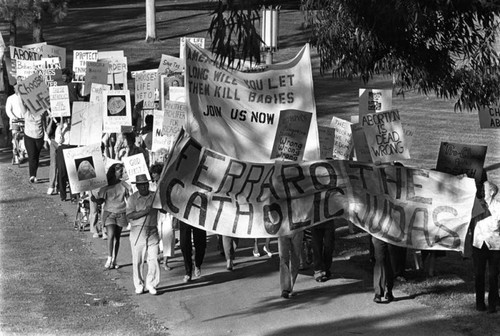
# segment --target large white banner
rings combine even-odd
[[[221,153],[244,160],[258,162],[269,162],[274,138],[278,124],[279,111],[284,110],[298,110],[312,113],[312,117],[303,160],[319,159],[319,143],[315,102],[314,97],[309,45],[305,46],[294,59],[289,62],[267,66],[253,72],[244,72],[216,67],[210,53],[190,43],[186,43],[186,83],[188,110],[188,120],[187,129],[191,135],[205,146]]]
[[[163,208],[177,218],[195,227],[220,234],[245,238],[270,237],[290,234],[334,218],[343,217],[378,238],[397,245],[420,249],[438,249],[463,250],[464,242],[469,224],[476,191],[475,180],[465,177],[458,177],[436,171],[389,165],[380,166],[352,161],[330,160],[305,161],[299,163],[282,161],[274,163],[254,163],[233,158],[203,147],[186,133],[181,131],[161,178],[159,196]]]

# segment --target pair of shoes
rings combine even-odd
[[[31,184],[32,183],[36,183],[37,182],[37,178],[35,176],[31,176],[29,180]]]
[[[266,246],[263,247],[264,252],[269,256],[267,257],[272,257],[273,255],[273,253],[268,250]]]
[[[191,276],[187,275],[185,275],[183,279],[183,282],[186,283],[190,282],[191,280]]]
[[[156,295],[157,293],[157,292],[156,288],[155,288],[151,286],[147,286],[146,289],[151,295]]]
[[[227,260],[227,270],[232,271],[233,269],[233,261],[231,260]]]
[[[314,278],[316,282],[322,282],[326,281],[326,277],[324,272],[320,271],[314,271]]]
[[[99,238],[99,234],[97,233],[93,233],[93,238]]]
[[[144,288],[136,288],[135,290],[135,294],[139,295],[144,293]]]
[[[195,267],[194,273],[195,277],[200,277],[201,275],[201,268],[199,267]]]
[[[104,267],[107,269],[111,269],[113,264],[112,261],[111,257],[108,257],[108,258]]]
[[[477,303],[476,304],[476,310],[479,311],[486,311],[486,306],[484,302],[481,303],[481,302]]]
[[[390,302],[394,301],[394,297],[392,293],[390,292],[389,292],[385,294],[385,299],[388,301],[386,302]]]
[[[290,291],[284,290],[283,290],[281,294],[281,297],[287,299],[291,298],[290,297]]]
[[[381,295],[375,294],[373,301],[378,304],[383,302],[382,301]]]
[[[254,249],[253,254],[253,256],[257,258],[261,256],[259,251],[255,251]]]

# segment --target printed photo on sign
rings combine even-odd
[[[77,170],[77,174],[79,182],[80,181],[82,181],[90,179],[97,177],[94,166],[92,155],[87,157],[75,159],[75,166]]]
[[[124,96],[120,95],[108,95],[106,105],[107,103],[107,110],[108,116],[126,116],[126,99]]]
[[[359,114],[360,116],[365,114],[378,112],[387,111],[392,109],[392,89],[371,89],[359,88]]]
[[[477,184],[482,183],[483,168],[486,156],[487,146],[482,145],[464,144],[445,142],[441,142],[437,161],[436,170],[442,172],[454,175],[466,174],[467,177],[474,178]]]
[[[122,127],[132,127],[132,117],[130,101],[130,92],[127,90],[109,90],[107,91],[103,91],[104,108],[103,113],[103,131],[110,133],[117,133],[121,132]]]

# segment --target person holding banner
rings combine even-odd
[[[498,279],[500,271],[500,201],[497,197],[498,193],[498,187],[492,183],[487,181],[483,183],[484,189],[484,199],[481,200],[483,205],[486,210],[486,217],[478,221],[473,229],[473,240],[472,253],[474,270],[476,301],[476,309],[479,311],[486,311],[486,306],[484,301],[485,295],[485,282],[486,264],[488,264],[488,281],[489,285],[488,304],[488,313],[497,313],[496,305],[500,303],[498,289]]]
[[[110,167],[106,174],[108,185],[99,189],[97,198],[91,198],[91,200],[99,204],[103,204],[102,213],[102,222],[107,231],[108,243],[108,257],[105,266],[106,269],[118,268],[116,262],[119,250],[121,234],[123,228],[127,227],[128,224],[126,216],[126,201],[132,193],[132,188],[126,182],[122,181],[124,166],[120,163],[116,163]]]
[[[287,299],[292,295],[293,288],[298,275],[304,232],[305,231],[299,231],[287,236],[278,236],[278,246],[280,261],[280,279],[281,297]]]
[[[331,272],[330,270],[332,263],[335,239],[335,221],[332,219],[311,228],[312,240],[313,259],[314,279],[318,282],[326,282],[331,276]]]
[[[174,221],[179,221],[180,239],[180,245],[183,256],[186,275],[184,277],[183,281],[187,283],[192,280],[193,267],[192,252],[192,241],[194,242],[195,252],[195,265],[194,274],[197,278],[201,276],[201,266],[204,259],[206,248],[206,231],[192,226],[179,220],[174,217]]]
[[[127,202],[126,213],[127,217],[131,224],[130,233],[130,240],[132,255],[133,279],[136,294],[141,294],[146,290],[153,295],[157,294],[156,287],[160,280],[160,271],[158,259],[159,245],[159,237],[157,225],[158,222],[157,215],[158,210],[152,207],[155,195],[149,189],[149,181],[146,174],[140,174],[136,176],[136,181],[131,183],[135,184],[138,190],[131,195]],[[146,278],[144,280],[143,271],[146,254],[148,269]]]
[[[394,298],[392,291],[394,284],[394,275],[390,256],[393,245],[379,239],[372,235],[372,240],[374,252],[375,264],[374,266],[373,283],[375,294],[373,301],[376,303],[382,303],[382,296],[389,302],[393,302]]]
[[[222,241],[225,259],[227,264],[226,266],[227,270],[232,271],[234,267],[235,251],[238,245],[239,241],[239,239],[234,237],[226,236],[222,236]]]

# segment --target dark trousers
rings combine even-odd
[[[59,193],[61,200],[66,200],[67,191],[66,188],[68,181],[68,176],[66,167],[64,159],[63,150],[68,148],[72,148],[77,147],[72,145],[60,145],[56,150],[56,168],[58,173],[57,178],[58,183]],[[70,191],[71,194],[71,188]]]
[[[391,264],[393,269],[394,277],[400,277],[398,276],[404,277],[405,275],[406,264],[407,248],[405,247],[395,246],[391,246],[390,251]]]
[[[372,236],[372,240],[374,249],[375,265],[374,264],[373,286],[376,295],[384,296],[384,293],[392,293],[394,282],[394,276],[393,269],[391,263],[390,253],[391,253],[390,249],[394,246]]]
[[[180,241],[180,245],[183,256],[186,275],[191,276],[193,271],[192,250],[192,239],[193,239],[195,250],[195,267],[201,267],[204,259],[206,247],[206,231],[193,227],[179,220]]]
[[[488,305],[490,309],[494,309],[499,302],[498,286],[498,282],[500,259],[500,251],[494,250],[489,250],[484,243],[481,249],[474,247],[472,249],[472,253],[474,268],[476,300],[476,304],[484,304],[485,292],[485,282],[486,266],[488,263],[488,280],[489,286]]]
[[[39,162],[40,154],[44,144],[44,139],[42,138],[37,139],[29,137],[25,133],[24,138],[25,147],[28,155],[29,175],[31,178],[32,176],[36,177],[38,168],[39,166]]]
[[[314,271],[324,271],[328,277],[330,275],[330,269],[332,264],[332,260],[334,248],[335,238],[335,226],[333,220],[325,223],[314,226],[311,230],[312,238],[313,261],[313,265]]]

